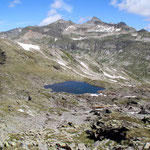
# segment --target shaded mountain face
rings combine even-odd
[[[19,28],[6,32],[0,33],[0,37],[9,39],[15,42],[19,42],[38,45],[42,47],[43,45],[50,49],[56,49],[62,52],[65,51],[74,58],[77,59],[81,56],[84,61],[90,61],[91,59],[98,63],[98,67],[104,66],[110,66],[110,67],[114,66],[117,68],[121,68],[120,71],[123,70],[131,77],[141,82],[145,82],[150,81],[150,33],[144,30],[137,31],[123,22],[117,23],[119,24],[107,23],[103,22],[99,19],[94,16],[91,20],[83,24],[76,24],[71,21],[59,20],[53,23],[46,26],[31,26],[24,28]],[[50,50],[43,50],[43,53],[47,53],[52,56]],[[97,68],[97,66],[94,65],[94,68]],[[101,70],[100,68],[96,70]],[[103,71],[98,71],[99,73]],[[93,65],[94,64],[88,64]]]

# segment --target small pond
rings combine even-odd
[[[101,87],[94,86],[85,82],[71,81],[67,81],[62,83],[57,83],[49,85],[44,86],[44,88],[49,89],[49,88],[52,89],[53,92],[63,92],[75,94],[83,94],[87,93],[94,94],[98,94],[98,91],[103,90],[105,89]]]

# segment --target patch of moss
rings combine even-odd
[[[57,113],[60,117],[61,116],[63,112],[67,112],[68,110],[64,108],[57,107],[53,108],[55,107],[52,107],[48,109],[48,112],[52,114],[53,114]]]
[[[142,138],[143,138],[142,142],[150,142],[150,130],[143,128],[134,128],[130,130],[127,134],[127,138],[129,139],[134,138],[139,138],[137,137]]]
[[[9,141],[14,141],[14,140],[18,141],[22,140],[23,136],[19,134],[10,134],[9,137]]]
[[[47,92],[41,92],[40,94],[45,96],[45,97],[49,99],[50,97],[51,99],[51,94]]]
[[[141,120],[136,118],[135,118],[125,115],[118,113],[113,113],[110,115],[111,119],[118,120],[120,120],[132,123],[143,124]]]
[[[76,141],[76,143],[83,143],[88,146],[91,147],[92,147],[93,143],[94,145],[94,140],[93,140],[87,137],[89,136],[84,132],[80,133],[82,134],[78,134],[75,138],[74,136],[74,141]]]

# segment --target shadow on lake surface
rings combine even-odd
[[[94,86],[85,82],[71,81],[65,81],[67,82],[57,83],[53,84],[44,86],[44,88],[49,89],[49,88],[52,89],[53,92],[63,92],[75,94],[83,94],[87,93],[94,94],[98,94],[98,91],[102,90],[106,89],[105,88]]]

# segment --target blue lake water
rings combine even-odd
[[[49,88],[52,89],[53,92],[63,92],[75,94],[83,94],[87,93],[94,94],[98,94],[98,91],[103,90],[105,89],[101,87],[94,86],[85,82],[71,81],[67,81],[62,83],[57,83],[49,85],[44,86],[44,88],[49,89]]]

